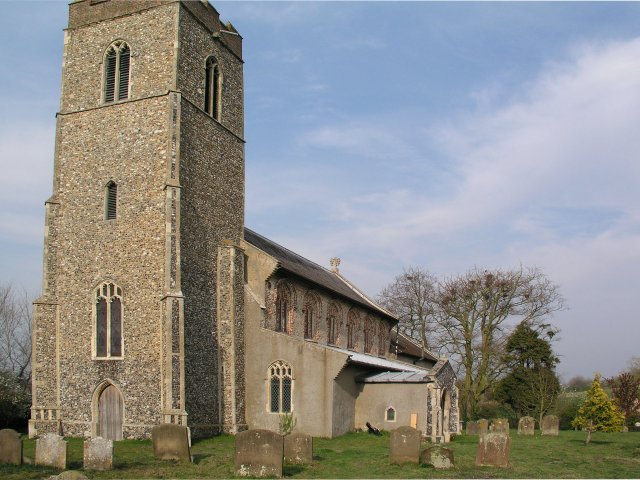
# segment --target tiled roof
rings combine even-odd
[[[385,310],[370,299],[362,292],[337,273],[332,272],[325,268],[266,238],[245,227],[244,232],[245,241],[273,257],[278,262],[278,268],[329,291],[394,322],[399,321],[393,315]]]

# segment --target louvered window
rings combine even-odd
[[[105,67],[104,84],[104,102],[109,103],[118,100],[124,100],[129,98],[130,70],[130,47],[124,42],[116,42],[108,48],[104,62]]]
[[[122,289],[118,286],[111,282],[105,282],[95,289],[95,332],[94,339],[95,357],[99,358],[122,357],[122,339],[123,335],[122,322]]]
[[[106,187],[105,204],[105,219],[109,220],[116,219],[117,211],[117,185],[113,182],[109,182]]]
[[[207,113],[220,122],[221,112],[221,102],[222,78],[220,68],[215,58],[213,57],[209,57],[206,62],[205,79],[205,112]]]
[[[284,362],[279,360],[270,365],[268,372],[269,383],[268,392],[268,410],[273,413],[288,413],[293,411],[293,378],[291,366]]]

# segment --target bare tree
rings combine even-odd
[[[0,283],[0,369],[10,373],[22,380],[29,381],[31,372],[31,300],[26,291],[15,289],[11,283],[5,284]]]
[[[427,351],[430,347],[428,338],[434,324],[434,313],[437,279],[425,270],[415,267],[410,267],[401,274],[397,276],[391,284],[384,288],[377,298],[379,303],[399,318],[400,321],[398,327],[401,332],[419,342],[422,348]]]
[[[502,352],[509,325],[524,322],[534,328],[549,328],[542,321],[555,311],[564,308],[564,300],[560,294],[558,286],[554,284],[538,269],[521,268],[514,270],[499,270],[491,271],[475,268],[462,275],[446,279],[439,284],[436,314],[438,341],[454,360],[458,361],[464,375],[461,392],[463,418],[469,418],[473,415],[482,396],[503,371]]]

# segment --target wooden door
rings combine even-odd
[[[123,410],[123,400],[121,395],[117,388],[113,385],[109,385],[102,392],[99,399],[99,418],[98,435],[106,439],[115,440],[122,440]]]
[[[417,429],[417,413],[411,413],[410,420],[410,426]]]

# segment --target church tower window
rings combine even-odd
[[[122,289],[113,283],[109,282],[105,282],[95,289],[95,298],[94,321],[95,325],[94,334],[95,339],[94,343],[95,351],[94,353],[96,358],[103,358],[122,357]]]
[[[292,398],[293,378],[291,365],[279,360],[270,365],[268,370],[269,386],[268,396],[269,400],[268,408],[271,413],[289,413],[293,411]]]
[[[221,100],[222,78],[220,68],[215,57],[209,57],[206,62],[205,81],[205,112],[220,122],[221,112]]]
[[[106,185],[105,200],[105,219],[108,220],[116,219],[117,209],[117,186],[115,182],[111,181]]]
[[[116,101],[129,99],[130,69],[130,48],[126,42],[118,41],[112,44],[107,50],[104,61],[104,103],[110,103]]]

